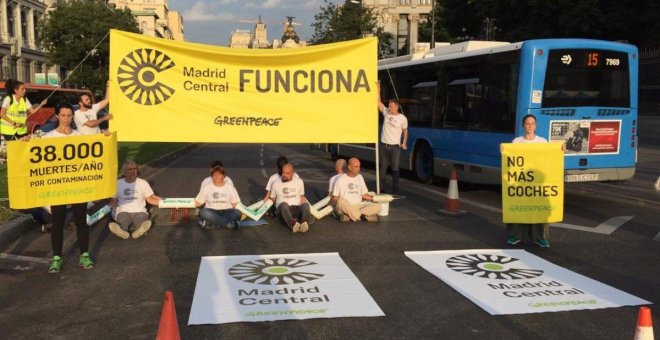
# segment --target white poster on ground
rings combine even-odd
[[[406,256],[459,292],[492,315],[507,314],[519,314],[594,309],[647,304],[651,303],[644,300],[556,265],[523,250],[479,250],[429,251],[415,251],[405,252]]]
[[[297,319],[349,317],[364,317],[381,316],[385,315],[360,282],[342,260],[338,253],[257,255],[202,257],[189,319],[188,325],[267,321]]]

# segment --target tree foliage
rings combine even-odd
[[[517,41],[540,38],[590,38],[606,40],[624,40],[639,46],[658,44],[657,39],[660,29],[660,22],[656,18],[660,5],[656,0],[631,0],[611,1],[589,0],[558,0],[554,1],[534,0],[525,1],[516,0],[437,0],[436,26],[443,26],[448,32],[450,42],[468,39],[486,39],[485,29],[488,21],[493,21],[492,28],[494,33],[490,38],[505,41]]]
[[[137,33],[139,32],[138,25],[130,11],[126,9],[110,9],[100,2],[91,0],[74,0],[67,2],[57,2],[53,11],[48,12],[46,20],[41,27],[40,42],[47,54],[47,63],[52,64],[57,64],[69,70],[79,67],[70,75],[67,81],[67,85],[90,88],[93,92],[103,90],[108,77],[109,61],[109,29],[115,29]]]
[[[347,0],[342,4],[335,4],[328,0],[324,0],[324,4],[320,8],[320,12],[315,15],[313,24],[314,32],[312,39],[312,44],[321,44],[358,39],[370,35],[377,36],[379,43],[379,57],[388,56],[394,53],[392,46],[394,38],[392,34],[377,26],[377,11],[373,8]]]

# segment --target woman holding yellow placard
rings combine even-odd
[[[62,265],[63,230],[66,218],[66,212],[67,204],[51,206],[52,215],[53,221],[51,233],[51,243],[53,251],[53,257],[49,269],[49,273],[59,273]],[[78,246],[81,254],[79,264],[82,269],[90,269],[94,268],[94,264],[91,259],[88,251],[89,237],[89,227],[87,223],[87,203],[79,203],[71,204],[76,225]],[[74,115],[73,109],[71,105],[67,103],[62,103],[56,107],[55,111],[58,121],[58,126],[53,130],[44,135],[44,138],[51,138],[75,136],[80,136],[79,132],[71,127]]]
[[[549,223],[510,223],[506,225],[507,233],[507,243],[511,245],[518,245],[527,233],[532,241],[540,247],[545,248],[550,248],[549,235]],[[523,117],[522,125],[524,129],[524,135],[514,138],[512,143],[548,143],[546,139],[535,134],[536,128],[536,119],[534,115],[529,114]]]

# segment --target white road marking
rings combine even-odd
[[[502,210],[498,208],[467,199],[460,199],[461,202],[469,205],[477,207],[482,209],[501,214]],[[418,188],[434,194],[437,194],[441,196],[446,198],[447,194],[419,185],[416,185]]]
[[[615,216],[602,223],[595,228],[569,224],[561,223],[554,223],[549,226],[584,231],[608,235],[612,234],[612,233],[622,225],[631,220],[635,216]]]
[[[653,240],[658,241],[660,241],[660,233],[658,233],[653,239]]]
[[[589,232],[610,235],[621,226],[635,217],[636,216],[615,216],[602,223],[596,227],[589,227],[578,225],[563,223],[555,223],[549,225],[552,227],[557,227],[569,229]],[[460,199],[461,203],[476,207],[496,213],[501,214],[502,210],[499,208],[477,202],[467,199]],[[414,183],[416,187],[423,190],[446,198],[446,194],[436,190]],[[653,239],[660,241],[660,233]]]
[[[34,257],[17,255],[2,253],[0,253],[0,259],[4,259],[22,262],[25,262],[41,264],[49,264],[51,259],[49,258]]]

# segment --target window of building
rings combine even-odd
[[[30,65],[31,64],[30,60],[25,60],[22,64],[22,80],[24,83],[28,83],[32,82],[31,78]]]
[[[421,5],[431,5],[431,1],[433,0],[417,0],[419,1],[418,4]]]
[[[27,31],[27,14],[26,12],[21,10],[20,12],[21,24],[21,35],[24,42],[27,41],[27,36],[28,38]]]
[[[39,17],[40,19],[40,14],[35,12],[34,17],[33,15],[34,29],[34,35],[35,43],[39,41],[40,37],[40,31],[39,27],[40,23]]]
[[[7,10],[8,24],[8,32],[10,37],[14,37],[15,36],[14,23],[14,19],[12,13],[13,13],[13,9],[12,7],[8,5],[6,9]]]
[[[399,0],[399,5],[410,5],[410,0]]]
[[[409,48],[409,25],[408,20],[406,15],[401,15],[399,18],[397,30],[397,55],[404,55],[408,54]]]

